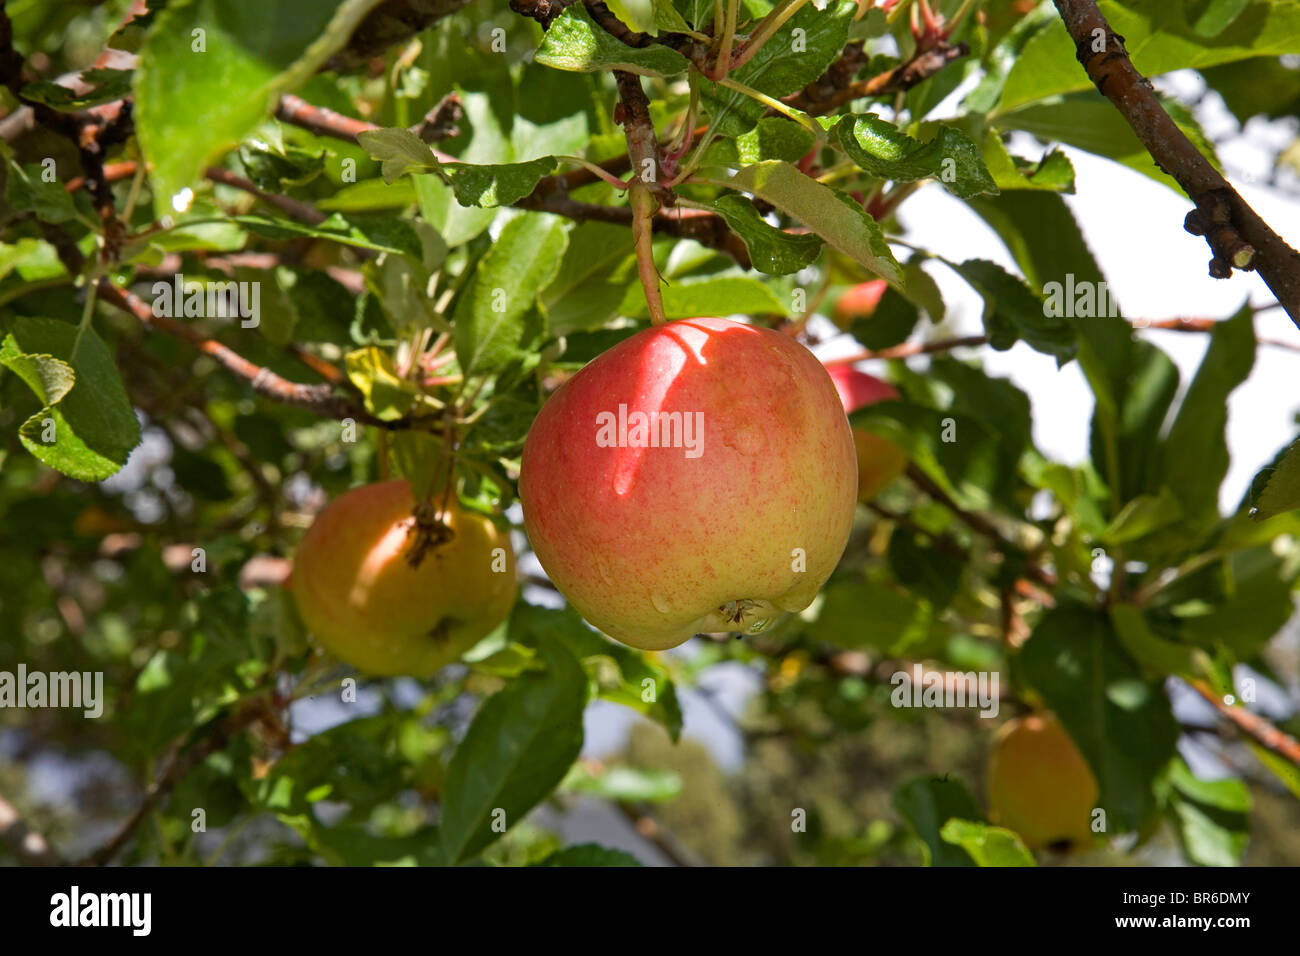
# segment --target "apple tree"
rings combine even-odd
[[[745,803],[752,823],[786,834],[764,861],[1017,866],[1174,850],[1198,865],[1247,860],[1254,794],[1300,796],[1296,655],[1284,653],[1300,567],[1300,452],[1279,432],[1247,496],[1224,507],[1230,397],[1258,372],[1261,314],[1300,320],[1300,257],[1230,182],[1187,79],[1242,126],[1284,133],[1300,102],[1300,3],[1278,0],[141,0],[0,4],[0,856],[22,862],[628,865],[642,853],[556,836],[555,815],[585,795],[624,813],[673,861],[691,860],[656,823],[695,779],[583,749],[585,738],[629,715],[679,741],[713,674],[747,674],[742,738],[780,740],[789,753],[933,733],[970,742],[966,756],[891,764],[887,801],[832,818],[809,780]],[[1201,317],[1124,313],[1106,277],[1133,266],[1084,239],[1075,194],[1104,204],[1114,176],[1145,176],[1144,195],[1181,198],[1184,222],[1118,204],[1111,211],[1149,245],[1243,289],[1235,312]],[[1034,393],[984,366],[1003,352],[1086,381],[1091,408]],[[928,199],[951,203],[997,238],[939,252],[910,211]],[[1089,423],[1087,456],[1069,463],[1042,450],[1042,415]],[[1205,346],[1189,376],[1160,344],[1176,334]],[[52,765],[71,796],[46,801]],[[1278,170],[1300,166],[1282,142]]]

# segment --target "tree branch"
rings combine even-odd
[[[1203,679],[1188,680],[1189,685],[1217,710],[1219,714],[1260,745],[1300,767],[1300,742],[1280,730],[1266,719],[1244,708],[1228,704]]]
[[[1093,0],[1053,0],[1075,44],[1077,57],[1098,90],[1114,104],[1162,170],[1173,177],[1197,206],[1185,220],[1185,228],[1193,234],[1205,236],[1213,252],[1209,273],[1221,279],[1230,276],[1232,269],[1257,270],[1294,322],[1300,327],[1300,254],[1275,233],[1189,140],[1160,103],[1147,79],[1132,65],[1121,36],[1115,34]]]
[[[164,767],[146,789],[142,802],[107,842],[74,865],[81,866],[102,866],[112,861],[126,844],[140,824],[157,805],[172,791],[188,772],[212,754],[224,749],[232,739],[263,715],[263,708],[250,702],[218,724],[211,734],[186,750],[174,749],[164,761]]]
[[[115,285],[106,278],[100,281],[99,292],[101,298],[134,316],[144,325],[186,341],[215,360],[229,371],[248,382],[253,391],[281,403],[307,409],[322,417],[344,420],[351,419],[359,423],[394,430],[407,429],[419,425],[419,419],[402,419],[387,421],[376,418],[355,400],[335,393],[333,384],[303,384],[290,381],[247,359],[229,347],[203,334],[193,327],[166,316],[155,316],[151,307],[131,292]]]

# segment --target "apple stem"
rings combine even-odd
[[[652,324],[659,325],[666,323],[666,318],[659,284],[661,280],[658,269],[653,257],[653,242],[652,221],[658,205],[648,189],[640,186],[633,186],[630,191],[631,204],[634,216],[632,225],[639,278],[643,287]]]

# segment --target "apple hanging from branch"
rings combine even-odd
[[[303,621],[324,648],[363,672],[381,676],[428,676],[461,655],[507,618],[517,590],[509,536],[486,516],[463,510],[455,503],[437,515],[429,504],[418,510],[408,481],[392,480],[355,488],[331,502],[317,517],[300,543],[289,585]]]
[[[807,608],[837,563],[850,536],[857,484],[853,439],[830,376],[810,352],[787,335],[729,320],[702,317],[669,323],[641,331],[590,362],[548,400],[532,425],[523,452],[519,487],[527,533],[537,557],[555,585],[589,622],[616,640],[647,650],[674,647],[697,633],[728,631],[758,633],[786,612]]]
[[[853,433],[858,465],[858,499],[864,502],[872,500],[907,469],[908,458],[906,452],[896,444],[861,427],[855,427]],[[900,394],[892,385],[848,365],[832,365],[828,370],[847,415],[876,402],[900,399]]]
[[[1091,815],[1098,799],[1097,783],[1086,761],[1054,715],[1046,713],[1013,719],[998,729],[989,760],[988,785],[991,818],[993,822],[1016,831],[1030,848],[1085,844],[1091,840]]]

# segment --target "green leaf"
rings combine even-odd
[[[752,194],[801,222],[832,246],[897,287],[901,284],[901,271],[877,222],[850,196],[816,181],[789,163],[768,161],[749,166],[739,171],[727,184]]]
[[[568,245],[555,277],[542,292],[542,303],[547,312],[551,330],[555,335],[565,335],[579,329],[600,327],[615,316],[629,288],[636,280],[633,258],[634,247],[630,230],[623,226],[598,222],[585,222],[570,229]]]
[[[458,360],[465,375],[488,373],[504,366],[541,334],[537,323],[529,318],[536,315],[535,304],[539,294],[555,276],[564,253],[567,239],[564,223],[555,216],[527,213],[511,219],[480,263],[468,288],[460,297],[455,312],[455,341]]]
[[[865,406],[849,416],[854,428],[862,427],[899,445],[920,468],[966,506],[978,508],[988,507],[1014,474],[1014,463],[1002,448],[1012,449],[1011,442],[1004,446],[998,432],[970,414],[952,409],[941,410],[903,401],[884,401]],[[944,441],[945,436],[958,439]]]
[[[100,481],[116,473],[142,438],[139,424],[108,349],[91,328],[87,328],[77,344],[77,327],[56,320],[18,317],[0,352],[0,361],[20,375],[48,406],[20,426],[20,441],[34,456],[65,474],[83,481]]]
[[[608,848],[592,843],[571,846],[555,852],[540,861],[530,865],[541,867],[605,867],[642,866],[641,862],[635,857],[625,851]]]
[[[946,842],[960,847],[981,867],[1032,867],[1037,865],[1032,854],[1025,846],[1019,835],[1010,830],[979,822],[954,818],[943,825],[939,835]]]
[[[815,235],[787,233],[767,223],[746,197],[729,192],[719,197],[712,205],[736,234],[740,236],[748,249],[753,267],[764,274],[783,275],[795,272],[805,267],[817,258],[822,248],[822,240]]]
[[[938,610],[946,608],[952,601],[957,592],[965,566],[961,558],[945,552],[936,547],[923,546],[916,535],[899,527],[890,534],[888,554],[889,565],[899,582],[913,592],[925,598]]]
[[[1078,348],[1076,332],[1066,319],[1049,316],[1042,300],[1021,281],[990,260],[969,260],[953,267],[985,300],[984,322],[992,347],[1007,351],[1017,340],[1022,340],[1036,350],[1055,357],[1062,366],[1074,357]]]
[[[951,126],[943,125],[929,142],[922,143],[906,135],[894,125],[871,114],[845,116],[836,126],[835,132],[846,153],[853,162],[872,176],[897,182],[912,182],[935,177],[949,192],[962,198],[999,191],[985,166],[979,149],[966,134]]]
[[[894,656],[900,656],[927,636],[933,615],[929,604],[896,587],[864,579],[844,578],[829,582],[814,607],[816,618],[805,626],[806,633],[816,640],[847,648],[874,647]]]
[[[795,92],[820,77],[844,49],[856,7],[850,0],[839,0],[825,10],[819,10],[809,3],[792,16],[745,64],[730,74],[732,79],[770,97],[779,98]],[[709,114],[718,133],[728,137],[737,137],[754,127],[766,111],[766,107],[745,94],[705,80],[700,82],[700,101]]]
[[[20,94],[23,99],[41,103],[61,111],[79,111],[121,99],[131,93],[132,72],[128,70],[93,68],[80,73],[79,82],[90,87],[80,94],[69,87],[49,81],[40,81],[23,86]]]
[[[874,350],[886,349],[902,343],[911,335],[920,319],[920,313],[915,303],[909,297],[887,287],[874,312],[870,316],[855,318],[847,330],[864,348]]]
[[[1064,152],[1054,148],[1048,151],[1037,164],[1011,154],[996,130],[987,129],[982,142],[982,158],[998,190],[1040,190],[1065,193],[1075,193],[1075,173],[1073,165]]]
[[[681,793],[683,785],[679,774],[668,770],[653,770],[618,765],[606,767],[594,772],[579,762],[572,769],[561,786],[562,790],[587,794],[611,800],[640,802],[663,802],[676,799]]]
[[[69,364],[48,354],[26,354],[20,348],[12,335],[7,335],[0,347],[0,363],[18,375],[32,390],[43,405],[52,405],[61,400],[72,388],[75,382],[75,373]]]
[[[752,276],[735,275],[683,278],[665,286],[662,293],[665,315],[670,319],[741,314],[749,316],[767,314],[788,315],[790,311],[788,304],[778,297],[770,285]],[[619,308],[620,314],[633,318],[648,318],[649,313],[639,284],[630,286]]]
[[[308,184],[320,176],[325,170],[325,150],[313,152],[296,147],[274,149],[265,143],[254,141],[241,144],[239,150],[240,161],[252,182],[260,189],[268,192],[287,193],[290,189]]]
[[[1196,18],[1192,26],[1194,32],[1199,36],[1207,38],[1215,37],[1225,29],[1251,4],[1252,0],[1209,0],[1208,4]]]
[[[155,207],[159,216],[173,214],[172,197],[199,177],[204,166],[220,153],[233,147],[271,112],[278,97],[306,81],[349,37],[379,0],[195,0],[189,4],[171,5],[158,13],[145,41],[133,79],[135,122],[142,150],[151,167]]]
[[[442,801],[441,843],[443,858],[452,865],[472,858],[497,838],[494,822],[502,820],[507,828],[515,825],[561,781],[581,750],[583,735],[582,717],[587,697],[587,677],[573,655],[560,642],[542,641],[540,654],[546,663],[545,672],[526,672],[482,704],[464,739],[457,748],[447,769]]]
[[[485,207],[508,206],[531,193],[543,177],[555,171],[558,164],[555,158],[548,156],[526,162],[494,165],[446,164],[440,168],[450,182],[459,205]]]
[[[1252,517],[1261,521],[1289,511],[1300,509],[1300,441],[1296,441],[1285,451],[1276,465],[1261,472],[1256,481],[1257,485],[1262,479],[1264,483],[1258,494],[1251,512]]]
[[[1160,475],[1181,503],[1186,519],[1196,527],[1207,525],[1218,518],[1219,487],[1228,470],[1229,458],[1226,443],[1227,406],[1229,396],[1249,375],[1255,360],[1256,341],[1253,325],[1253,311],[1246,304],[1233,318],[1215,325],[1206,354],[1182,402],[1160,450]]]
[[[1081,604],[1063,603],[1045,614],[1016,658],[1020,674],[1055,713],[1091,767],[1100,789],[1100,806],[1106,810],[1109,833],[1141,827],[1156,805],[1152,785],[1174,754],[1178,728],[1160,683],[1144,681],[1136,664],[1117,639],[1107,619]]]
[[[409,222],[390,216],[370,216],[355,214],[351,216],[335,213],[317,225],[309,225],[289,220],[253,215],[236,216],[231,219],[250,232],[268,239],[285,240],[307,237],[326,239],[358,248],[403,255],[418,261],[422,258],[423,247],[419,236]]]
[[[1179,500],[1166,486],[1162,486],[1158,494],[1144,494],[1128,502],[1110,523],[1101,536],[1101,542],[1111,546],[1137,540],[1155,531],[1179,520],[1185,515]]]
[[[638,651],[609,640],[592,629],[572,609],[556,610],[519,602],[511,619],[509,632],[512,640],[535,642],[542,638],[561,641],[582,662],[595,686],[598,697],[630,708],[660,722],[674,742],[679,739],[682,727],[682,714],[674,683],[662,664]]]
[[[1149,677],[1158,678],[1168,675],[1193,676],[1208,673],[1212,666],[1208,655],[1199,648],[1160,637],[1150,628],[1140,608],[1129,604],[1116,604],[1111,607],[1111,618],[1116,635],[1125,648],[1142,666]]]
[[[583,4],[576,4],[568,7],[549,27],[535,57],[536,62],[555,69],[586,73],[619,70],[649,76],[671,76],[684,72],[690,65],[688,60],[675,50],[657,43],[638,49],[625,44],[594,23]]]
[[[37,164],[20,165],[9,159],[5,187],[5,200],[15,212],[33,212],[37,218],[50,223],[60,223],[76,218],[77,210],[72,195],[66,188],[66,183],[56,177],[50,181],[45,180],[45,167]]]
[[[978,864],[964,848],[943,838],[941,834],[949,820],[955,819],[966,821],[983,819],[974,798],[964,784],[945,775],[944,777],[917,777],[898,786],[890,802],[926,846],[926,865],[970,867]]]
[[[999,128],[1026,131],[1048,142],[1063,143],[1112,159],[1182,194],[1181,186],[1159,167],[1123,117],[1105,97],[1095,91],[1076,93],[1044,103],[1026,106],[997,118]],[[1194,115],[1179,102],[1163,97],[1161,103],[1179,128],[1212,163],[1218,166],[1215,145],[1204,133]]]
[[[390,184],[409,172],[427,172],[438,168],[439,164],[430,147],[413,133],[404,128],[384,128],[362,132],[357,135],[357,141],[371,157],[381,162],[381,174],[386,184]]]
[[[1196,778],[1181,758],[1172,763],[1170,778],[1173,788],[1170,799],[1170,809],[1184,853],[1191,862],[1204,866],[1236,866],[1241,864],[1249,839],[1250,813],[1253,803],[1249,789],[1241,780],[1229,778],[1209,781]]]
[[[767,160],[795,162],[807,155],[814,147],[816,140],[811,131],[798,123],[784,117],[761,117],[754,128],[734,139],[737,160],[740,165],[748,165]],[[721,139],[720,143],[729,142]]]
[[[1199,35],[1186,21],[1187,4],[1165,2],[1121,3],[1116,0],[1101,0],[1099,8],[1117,34],[1123,37],[1136,69],[1149,78],[1184,68],[1195,69],[1257,56],[1278,56],[1297,51],[1300,40],[1300,4],[1255,0],[1234,18],[1229,26],[1212,36]],[[1075,45],[1058,16],[1030,39],[1008,75],[998,107],[999,112],[1051,96],[1092,88],[1091,81],[1076,59]],[[1215,18],[1211,16],[1204,29],[1211,29]]]
[[[1297,570],[1285,549],[1278,553],[1270,545],[1238,550],[1224,560],[1178,582],[1163,593],[1162,609],[1170,616],[1164,625],[1170,636],[1213,651],[1226,646],[1241,660],[1249,660],[1283,627],[1295,611],[1290,591],[1296,582]]]

